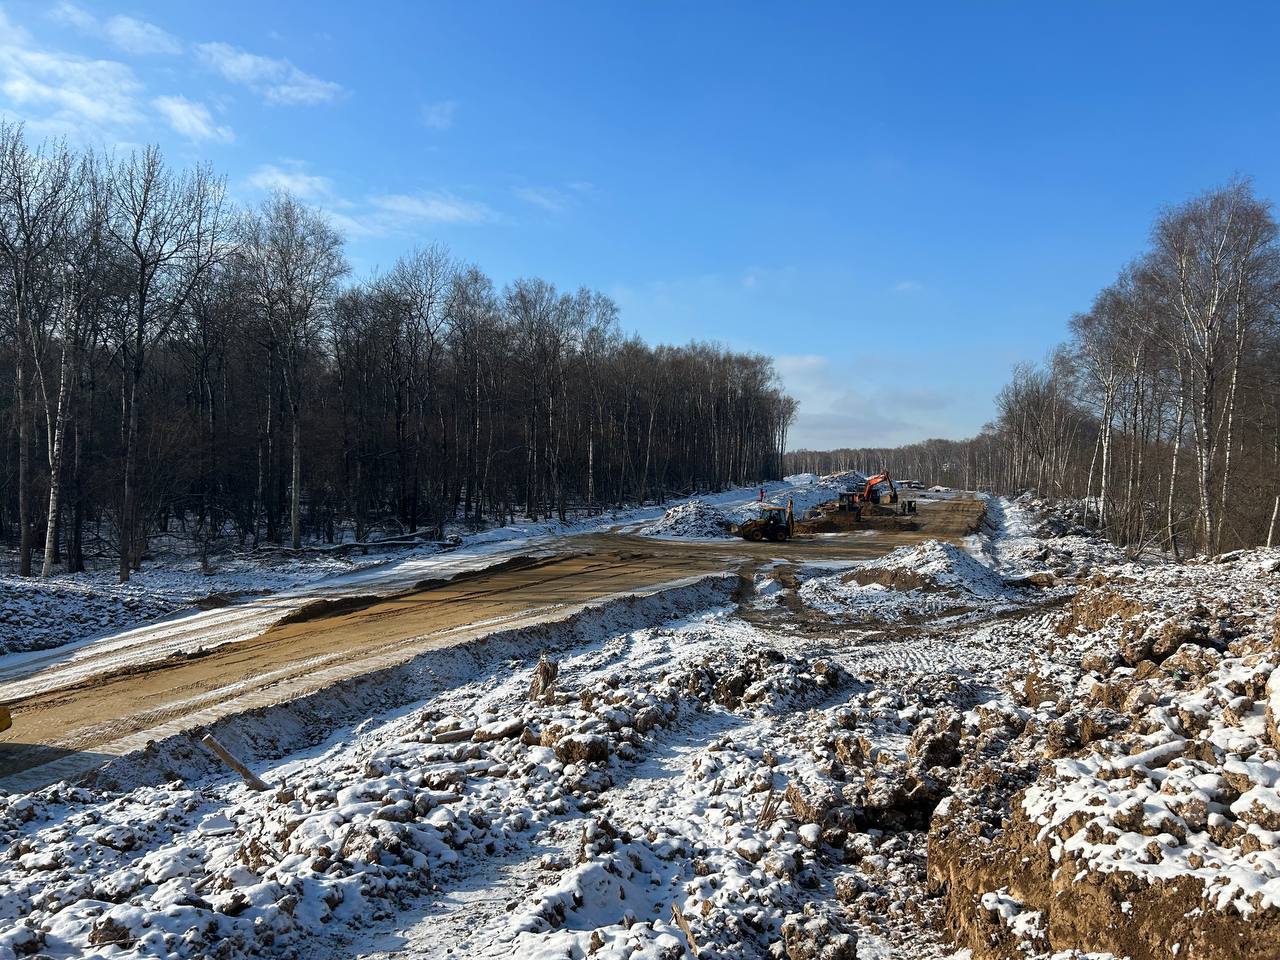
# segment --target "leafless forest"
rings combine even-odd
[[[1280,495],[1280,252],[1271,204],[1253,195],[1250,183],[1240,180],[1162,212],[1153,226],[1149,246],[1097,295],[1089,311],[1070,318],[1071,337],[1042,364],[1018,367],[997,400],[997,418],[971,440],[931,440],[895,449],[857,449],[787,454],[788,469],[823,471],[878,464],[900,477],[1006,492],[1034,489],[1049,497],[1080,499],[1084,514],[1118,543],[1135,549],[1154,544],[1172,550],[1217,551],[1276,542]]]
[[[340,233],[320,214],[281,193],[254,209],[237,209],[211,169],[173,169],[155,148],[114,158],[30,141],[19,126],[0,126],[0,419],[5,429],[0,467],[0,543],[16,550],[19,573],[83,570],[87,560],[112,557],[125,581],[157,533],[186,538],[199,550],[225,542],[248,544],[332,540],[337,530],[439,533],[446,522],[565,517],[567,512],[777,476],[795,403],[781,391],[770,360],[704,344],[652,347],[620,333],[616,304],[589,288],[567,293],[540,279],[519,279],[500,289],[480,270],[433,246],[408,253],[385,274],[351,279]]]

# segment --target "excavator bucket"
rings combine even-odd
[[[11,715],[9,709],[6,707],[0,706],[0,732],[8,729],[12,724]]]

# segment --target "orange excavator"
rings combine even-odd
[[[872,502],[874,488],[881,483],[887,483],[890,491],[890,503],[897,503],[899,499],[896,486],[889,473],[886,472],[869,477],[861,494],[861,501],[866,502]]]

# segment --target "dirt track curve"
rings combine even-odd
[[[142,662],[122,663],[106,644],[96,671],[91,646],[71,670],[55,665],[0,689],[0,700],[11,707],[15,726],[0,735],[0,787],[31,786],[24,770],[45,781],[84,772],[105,758],[137,749],[152,735],[207,723],[213,718],[282,702],[323,688],[339,680],[403,662],[426,650],[463,642],[502,629],[568,616],[594,601],[631,593],[641,593],[756,561],[782,557],[797,563],[866,559],[930,537],[956,539],[973,531],[983,511],[980,500],[951,500],[922,505],[919,531],[870,531],[796,539],[786,544],[663,541],[613,534],[583,535],[564,539],[549,556],[514,557],[482,569],[386,598],[349,596],[334,600],[320,599],[295,610],[255,637]]]

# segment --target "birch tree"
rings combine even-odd
[[[19,576],[32,575],[33,531],[31,452],[34,410],[32,375],[38,363],[34,330],[37,315],[49,316],[58,294],[58,245],[63,242],[76,204],[75,163],[65,144],[28,146],[21,127],[0,121],[0,259],[3,263],[15,356],[15,387],[18,442],[18,474]]]

